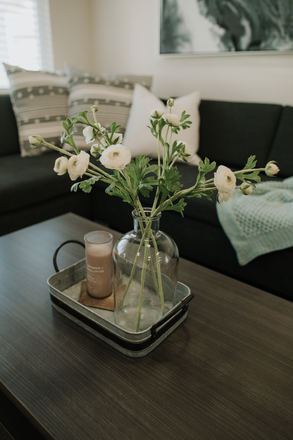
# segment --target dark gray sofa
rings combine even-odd
[[[107,223],[111,227],[122,232],[132,229],[131,207],[118,199],[105,194],[105,185],[99,181],[90,194],[70,192],[71,182],[67,175],[59,177],[52,171],[57,154],[53,152],[41,156],[21,158],[20,154],[16,123],[8,95],[0,95],[1,116],[0,121],[1,137],[0,152],[0,236],[7,233],[67,212],[73,212],[93,220]],[[259,166],[263,166],[270,160],[276,160],[281,170],[277,179],[282,179],[293,175],[293,107],[269,104],[210,101],[202,100],[200,107],[200,147],[198,153],[202,158],[207,157],[234,170],[242,168],[249,156],[255,154]],[[200,264],[287,299],[293,300],[291,277],[291,268],[293,264],[293,247],[258,257],[247,265],[242,267],[237,262],[236,254],[217,219],[215,194],[212,202],[204,199],[189,199],[184,218],[173,212],[163,212],[160,228],[174,238],[179,248],[181,256]],[[178,166],[184,186],[190,186],[196,178],[197,168],[180,162]],[[152,198],[143,200],[144,206],[149,206]],[[267,176],[262,176],[262,180],[266,180]]]

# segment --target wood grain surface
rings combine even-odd
[[[162,439],[230,440],[293,439],[293,304],[185,260],[180,260],[179,276],[181,281],[189,286],[196,297],[190,302],[187,320],[153,351],[144,358],[132,359],[121,354],[57,312],[51,304],[47,282],[48,277],[54,273],[52,258],[55,250],[61,242],[71,239],[81,240],[88,231],[107,228],[72,214],[68,214],[7,235],[0,238],[0,390],[25,417],[45,439],[72,440],[109,439],[113,440]],[[84,249],[73,244],[64,247],[58,256],[58,264],[61,269],[84,257]]]

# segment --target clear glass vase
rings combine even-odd
[[[159,225],[161,214],[151,218],[151,209],[145,208],[143,216],[139,216],[133,210],[134,229],[122,236],[114,246],[114,270],[115,320],[116,324],[128,331],[133,332],[143,331],[159,320],[173,307],[178,277],[179,252],[176,243],[166,234],[159,230]]]

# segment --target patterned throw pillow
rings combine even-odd
[[[13,108],[17,122],[21,153],[21,157],[38,155],[53,150],[44,146],[32,148],[28,140],[28,136],[36,134],[42,136],[45,140],[55,145],[60,146],[60,134],[62,130],[61,121],[65,120],[68,116],[68,98],[67,79],[66,75],[60,75],[53,73],[38,71],[29,71],[19,67],[10,65],[3,63],[10,83],[10,94]]]
[[[69,109],[69,117],[78,117],[80,111],[88,110],[89,119],[94,123],[91,108],[93,105],[97,105],[99,110],[96,114],[97,121],[104,127],[109,129],[110,125],[114,121],[121,126],[119,132],[124,134],[131,108],[134,86],[137,82],[148,89],[151,89],[152,76],[126,75],[122,75],[118,74],[112,75],[99,74],[67,65],[66,70],[69,77],[69,99],[68,103]],[[76,145],[80,148],[89,150],[91,145],[87,145],[82,134],[83,127],[78,125],[75,137]]]

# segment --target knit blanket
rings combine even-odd
[[[217,212],[219,220],[224,230],[236,252],[239,264],[242,266],[261,255],[293,246],[293,176],[282,181],[267,181],[256,185],[258,191],[254,191],[249,195],[243,195],[240,190],[234,190],[229,200],[221,204],[217,204]]]

